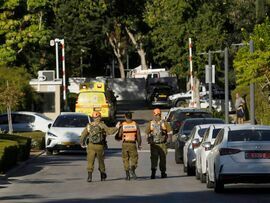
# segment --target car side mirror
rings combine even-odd
[[[183,133],[180,137],[181,142],[182,141],[186,141],[188,138],[188,136],[184,134]]]
[[[49,123],[48,126],[48,128],[51,128],[52,124],[53,123]]]
[[[211,146],[211,142],[205,142],[201,145],[204,147],[206,151],[211,149],[212,145]]]

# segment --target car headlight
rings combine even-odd
[[[50,132],[47,133],[48,136],[57,137],[56,135]]]

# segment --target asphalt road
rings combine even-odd
[[[62,152],[58,155],[50,156],[43,155],[31,160],[25,165],[16,169],[7,180],[0,180],[0,202],[64,202],[85,202],[126,203],[151,202],[149,203],[164,202],[220,202],[218,203],[229,202],[270,202],[270,193],[269,195],[270,184],[256,185],[251,184],[239,185],[231,185],[227,186],[224,194],[215,194],[212,189],[207,189],[205,185],[196,180],[195,177],[189,177],[184,174],[182,164],[178,165],[174,163],[174,153],[171,149],[167,157],[167,167],[168,179],[159,179],[160,173],[158,173],[158,178],[154,180],[150,180],[150,158],[149,147],[144,139],[143,149],[139,153],[139,165],[137,170],[138,180],[126,181],[121,156],[121,143],[114,141],[113,137],[109,137],[109,149],[106,153],[106,159],[105,161],[108,177],[105,182],[100,182],[100,176],[96,164],[92,183],[86,182],[86,154],[83,152]],[[122,105],[118,115],[118,120],[123,118],[122,114],[127,110],[132,111],[135,119],[140,124],[142,132],[146,123],[151,117],[151,110],[142,107],[137,103],[138,107],[135,105]]]

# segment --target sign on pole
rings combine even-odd
[[[205,65],[205,83],[211,83],[209,82],[214,83],[215,83],[215,65],[212,65],[212,68],[209,67],[209,65]],[[210,81],[210,71],[212,71],[212,75],[211,73],[212,76],[212,78]]]

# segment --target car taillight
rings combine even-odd
[[[223,148],[219,149],[219,151],[221,156],[225,155],[229,155],[234,154],[241,152],[241,150],[240,149],[226,148]]]
[[[194,149],[200,146],[200,143],[192,143],[192,148]]]

